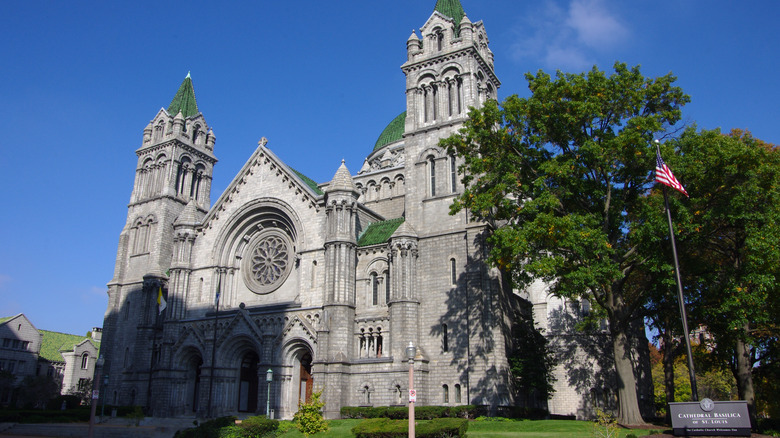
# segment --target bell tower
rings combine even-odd
[[[109,304],[105,316],[103,353],[106,360],[105,371],[117,376],[132,375],[131,379],[115,379],[107,390],[116,391],[119,403],[151,407],[150,380],[154,367],[153,355],[158,347],[154,342],[168,314],[159,312],[158,297],[168,298],[168,273],[171,266],[174,243],[174,224],[187,205],[204,215],[210,205],[210,192],[213,169],[217,161],[213,153],[215,138],[198,109],[191,78],[188,73],[167,109],[161,108],[143,131],[141,147],[135,151],[138,158],[126,223],[120,234],[114,274],[108,285]]]
[[[438,146],[438,141],[456,133],[468,116],[469,107],[480,107],[488,99],[495,99],[500,82],[495,74],[493,56],[482,20],[474,23],[467,16],[459,0],[438,0],[433,13],[420,30],[420,37],[414,30],[407,40],[407,60],[401,67],[406,77],[406,103],[407,113],[404,132],[407,175],[406,219],[421,233],[439,232],[444,223],[435,219],[448,212],[450,198],[461,190],[456,171],[458,163]]]

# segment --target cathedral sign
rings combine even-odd
[[[746,401],[733,401],[715,402],[706,398],[698,402],[669,403],[674,436],[751,436],[751,426]]]

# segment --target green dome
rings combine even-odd
[[[393,143],[402,139],[405,130],[406,110],[390,122],[380,135],[375,144],[373,151],[377,151],[386,145]]]

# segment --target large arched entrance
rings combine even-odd
[[[258,366],[259,358],[256,353],[250,351],[245,354],[241,362],[239,383],[238,400],[238,412],[257,412],[258,386]]]

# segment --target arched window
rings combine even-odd
[[[450,258],[450,278],[452,286],[457,284],[457,281],[456,260],[454,258]]]
[[[442,348],[443,352],[448,352],[448,328],[446,324],[442,324],[441,326],[442,332]]]
[[[442,387],[443,393],[443,402],[444,404],[448,404],[449,402],[449,389],[448,385],[444,384]]]
[[[427,159],[428,163],[429,177],[429,192],[431,197],[436,196],[436,178],[435,161],[433,156],[429,156]]]
[[[452,193],[456,193],[457,189],[457,169],[455,156],[449,156],[450,166],[450,187]]]
[[[376,273],[372,273],[371,276],[372,299],[371,301],[372,305],[376,306],[378,303],[378,278]]]
[[[384,273],[385,283],[385,304],[388,304],[390,301],[390,278],[389,271],[385,271]]]
[[[125,351],[124,358],[123,362],[124,368],[128,368],[130,365],[130,352],[129,347],[126,347]]]
[[[443,49],[444,42],[443,44],[444,37],[444,34],[441,29],[436,29],[437,50],[440,51]]]
[[[461,393],[461,388],[460,384],[456,384],[454,385],[455,399],[455,403],[461,404],[460,403],[462,402]]]
[[[313,262],[312,260],[311,273],[311,288],[313,289],[315,286],[316,278],[317,262],[315,259]]]
[[[81,369],[88,369],[89,359],[89,354],[85,352],[85,353],[82,354]]]

